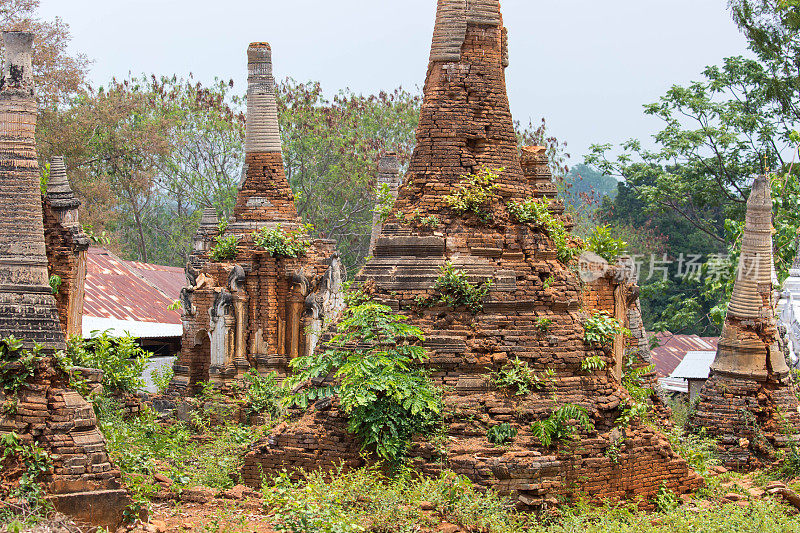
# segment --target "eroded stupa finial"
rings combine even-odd
[[[49,178],[47,184],[47,197],[53,207],[59,209],[73,209],[78,207],[82,204],[76,197],[70,185],[68,180],[63,156],[54,156],[51,160]]]
[[[430,58],[431,61],[458,62],[461,58],[461,51],[466,35],[468,24],[477,24],[499,26],[502,21],[500,11],[500,5],[498,0],[438,0],[436,18]],[[505,47],[503,62],[507,67],[507,48]],[[504,38],[508,35],[504,31]]]
[[[21,90],[33,94],[34,86],[32,62],[32,47],[34,36],[31,32],[7,31],[2,33],[4,48],[4,54],[2,72],[2,90]]]
[[[247,51],[248,65],[247,115],[246,124],[245,149],[247,153],[281,152],[281,142],[278,121],[275,82],[272,72],[272,61],[271,48],[269,43],[250,43]]]

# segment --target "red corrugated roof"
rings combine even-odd
[[[717,337],[702,337],[695,335],[674,335],[668,332],[654,334],[659,342],[659,347],[652,349],[651,351],[656,370],[659,377],[669,377],[689,351],[716,351],[718,339]]]
[[[168,308],[177,298],[185,279],[183,271],[177,268],[125,261],[103,248],[90,248],[87,255],[87,270],[84,306],[84,315],[89,316],[131,321],[177,324],[181,323],[180,313]]]

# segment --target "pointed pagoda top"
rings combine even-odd
[[[483,169],[504,169],[496,180],[498,194],[507,200],[522,200],[534,195],[535,189],[523,173],[518,152],[516,135],[507,95],[504,68],[507,63],[507,33],[503,27],[499,0],[438,0],[436,20],[419,124],[416,133],[416,144],[405,183],[396,205],[400,212],[438,215],[447,226],[458,221],[443,199],[459,186],[467,175],[476,173]]]
[[[63,156],[54,156],[51,160],[50,173],[47,185],[47,199],[54,208],[59,209],[77,209],[82,203],[76,198],[67,178],[66,169]]]
[[[772,238],[772,203],[769,182],[766,176],[760,176],[754,181],[747,205],[747,211],[737,275],[728,311],[728,317],[740,319],[753,319],[764,318],[772,314],[770,300],[772,293],[772,277],[774,268]]]
[[[272,56],[270,44],[262,42],[250,43],[247,51],[248,67],[247,115],[245,141],[245,153],[260,153],[281,152],[281,142],[278,121],[275,82],[272,72]]]
[[[217,212],[215,208],[211,207],[203,208],[200,224],[201,227],[206,228],[216,228],[219,224],[219,220]]]
[[[387,183],[391,184],[396,183],[399,185],[400,177],[400,163],[397,154],[393,152],[384,153],[380,158],[378,168],[378,180],[379,184],[383,183]]]

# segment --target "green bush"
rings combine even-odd
[[[556,246],[558,259],[564,263],[570,262],[573,258],[581,253],[581,249],[569,246],[568,234],[564,223],[556,216],[550,212],[548,201],[544,199],[529,198],[523,202],[511,202],[506,206],[513,219],[521,223],[526,223],[542,227]]]
[[[41,347],[36,346],[31,350],[24,349],[22,341],[12,335],[0,340],[0,386],[7,395],[12,396],[8,401],[16,402],[16,394],[21,386],[27,382],[35,373],[36,362],[41,352]]]
[[[596,226],[587,241],[587,249],[606,259],[610,263],[615,263],[618,257],[627,253],[628,247],[628,243],[620,239],[613,238],[612,229],[609,225]]]
[[[35,510],[48,505],[44,498],[44,490],[40,478],[49,471],[52,463],[51,457],[46,451],[34,444],[23,444],[17,432],[12,431],[0,436],[0,464],[8,468],[7,472],[12,472],[10,466],[15,463],[21,467],[21,473],[16,486],[12,489],[6,486],[0,488],[0,498],[20,498],[24,500]]]
[[[543,376],[534,372],[526,362],[517,357],[513,360],[509,360],[498,372],[493,372],[491,378],[494,385],[499,388],[509,388],[516,389],[516,395],[521,396],[529,394],[535,390],[540,390],[546,387],[548,379],[552,379],[554,373],[552,369],[546,369]]]
[[[280,385],[277,373],[271,372],[265,376],[261,376],[256,369],[250,369],[244,376],[247,384],[246,389],[246,395],[245,399],[248,412],[252,414],[266,414],[273,418],[280,417],[284,412],[283,403],[287,396],[287,391]]]
[[[541,317],[536,320],[535,325],[539,332],[543,333],[547,333],[550,329],[553,322],[551,318]]]
[[[156,386],[158,394],[164,394],[167,390],[174,376],[174,371],[171,365],[160,369],[156,369],[152,370],[150,376],[153,383]]]
[[[610,346],[613,342],[615,336],[621,333],[630,336],[630,331],[623,327],[617,319],[612,317],[604,312],[599,312],[595,311],[591,317],[584,323],[584,339],[588,344],[596,346],[605,347]]]
[[[440,293],[436,302],[452,307],[465,306],[474,314],[480,312],[483,308],[483,301],[493,284],[493,280],[488,280],[477,286],[468,280],[467,273],[461,269],[456,269],[449,260],[444,266],[440,267],[440,273],[434,285],[434,289]]]
[[[343,319],[338,326],[338,333],[328,344],[327,349],[310,356],[297,358],[290,363],[296,374],[290,378],[287,388],[291,389],[302,383],[310,386],[291,397],[290,403],[305,408],[311,401],[338,395],[343,410],[349,417],[349,431],[357,436],[365,447],[374,447],[378,456],[396,465],[404,458],[413,435],[430,433],[438,424],[442,407],[441,393],[432,383],[427,374],[418,364],[427,359],[426,351],[421,345],[424,339],[420,329],[406,323],[408,317],[393,314],[390,308],[370,301],[345,310]],[[316,387],[310,385],[311,380],[330,376],[336,377],[336,385]]]
[[[462,181],[452,194],[444,197],[444,201],[457,212],[462,213],[473,212],[485,221],[490,215],[486,208],[496,196],[494,192],[498,186],[495,181],[505,169],[501,168],[496,169],[482,168],[478,173],[462,176]]]
[[[487,438],[490,443],[498,445],[506,444],[512,442],[518,433],[516,428],[505,422],[490,428],[487,432]]]
[[[129,336],[119,337],[111,337],[107,331],[101,333],[94,331],[91,338],[85,339],[75,336],[68,341],[66,355],[67,362],[74,366],[85,367],[103,370],[103,385],[107,391],[134,392],[141,389],[145,386],[142,376],[151,353],[144,350],[138,345],[136,339]]]
[[[211,249],[209,257],[211,261],[217,262],[231,260],[235,259],[237,254],[237,246],[240,239],[237,235],[219,235],[215,237],[214,236],[215,246]]]
[[[547,419],[537,421],[531,424],[531,430],[533,434],[545,447],[549,447],[555,442],[563,440],[572,436],[576,433],[578,425],[587,431],[593,430],[594,426],[591,421],[585,408],[574,404],[567,404],[555,409]]]
[[[275,257],[285,257],[294,258],[305,255],[306,251],[310,247],[311,243],[307,236],[309,232],[313,230],[313,226],[307,225],[293,231],[287,232],[281,227],[280,223],[273,229],[269,229],[265,226],[252,234],[255,245],[266,250]]]
[[[582,360],[581,365],[581,370],[587,372],[593,372],[598,370],[602,370],[606,368],[606,361],[599,356],[590,356]]]
[[[49,284],[51,288],[51,292],[54,296],[59,294],[60,287],[62,284],[62,278],[59,276],[54,274],[49,277]]]

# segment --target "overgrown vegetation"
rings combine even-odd
[[[103,384],[106,390],[110,392],[115,391],[133,393],[143,388],[145,384],[142,378],[148,359],[152,354],[142,349],[134,338],[129,336],[119,337],[112,337],[108,331],[100,332],[95,331],[90,338],[85,339],[75,336],[68,340],[65,356],[67,365],[99,369],[103,371]]]
[[[654,394],[654,390],[645,384],[643,377],[654,372],[656,368],[652,365],[635,367],[633,359],[628,359],[623,370],[622,383],[623,387],[627,390],[631,397],[631,401],[624,401],[622,405],[622,412],[615,422],[618,426],[625,427],[629,426],[633,421],[646,419],[651,414],[651,409],[650,400]]]
[[[596,226],[586,241],[586,249],[593,252],[602,257],[607,261],[612,264],[622,255],[626,254],[628,250],[628,243],[621,239],[614,237],[611,226],[607,224],[606,225]]]
[[[487,432],[487,438],[490,443],[498,445],[503,445],[512,442],[518,433],[517,429],[507,422],[503,422],[490,428]]]
[[[294,258],[305,255],[308,248],[312,243],[308,237],[314,226],[307,225],[292,231],[286,232],[279,223],[275,228],[271,229],[264,227],[252,234],[254,242],[257,246],[266,250],[275,257],[283,257]]]
[[[360,439],[364,447],[373,448],[379,457],[395,465],[404,460],[412,435],[430,433],[438,426],[442,407],[441,394],[419,364],[427,359],[426,351],[421,345],[424,339],[422,330],[407,323],[407,317],[393,313],[389,307],[368,301],[345,310],[342,320],[337,327],[337,333],[327,346],[313,355],[297,358],[291,364],[294,374],[286,385],[290,389],[302,384],[306,387],[291,398],[291,403],[303,407],[314,401],[337,396],[342,409],[349,417],[348,429]],[[310,381],[331,376],[334,382],[318,387]]]
[[[29,511],[36,512],[47,509],[49,504],[44,498],[44,490],[40,480],[41,476],[48,472],[52,464],[52,460],[49,454],[34,443],[26,444],[16,432],[12,431],[0,436],[0,465],[4,474],[14,474],[18,469],[18,478],[11,484],[0,487],[0,498],[16,498],[22,501],[27,506]],[[4,510],[0,509],[1,518]]]
[[[507,206],[508,211],[516,221],[542,227],[551,239],[557,250],[558,259],[564,263],[569,263],[573,258],[581,253],[581,249],[570,245],[568,233],[562,220],[550,212],[548,200],[544,199],[530,198],[522,202],[510,202]]]
[[[62,284],[62,278],[59,276],[54,274],[49,277],[49,285],[51,289],[51,293],[54,295],[58,295]]]
[[[215,244],[212,248],[209,254],[210,261],[218,262],[236,259],[237,247],[240,237],[235,235],[223,235],[221,234],[214,237]]]
[[[7,396],[6,403],[2,406],[3,410],[15,410],[18,390],[35,374],[36,363],[42,348],[34,346],[32,350],[24,349],[22,341],[12,336],[0,339],[0,387]]]
[[[484,167],[476,173],[463,176],[461,184],[449,195],[444,197],[444,201],[453,209],[459,213],[475,213],[481,220],[488,221],[492,214],[486,209],[496,197],[495,191],[498,186],[495,182],[499,176],[506,169],[502,168],[493,169]]]
[[[474,284],[469,281],[466,271],[455,267],[452,262],[448,261],[440,269],[439,275],[434,284],[434,289],[439,293],[438,298],[433,298],[431,303],[440,303],[452,307],[466,306],[473,314],[482,311],[484,298],[488,295],[489,291],[494,284],[493,280],[489,279],[479,284]]]
[[[630,335],[630,331],[622,326],[616,318],[611,317],[608,313],[595,311],[592,315],[584,324],[584,338],[585,342],[593,346],[602,347],[608,347],[612,344],[615,337],[620,334]]]
[[[553,381],[554,371],[548,368],[541,374],[534,372],[527,363],[517,357],[503,365],[500,370],[491,374],[491,378],[494,385],[499,388],[507,388],[515,390],[515,395],[522,396],[544,389],[547,385]]]
[[[602,370],[606,368],[606,361],[599,356],[596,355],[587,357],[581,361],[581,370],[587,372],[593,372],[598,370]]]
[[[246,393],[245,402],[249,413],[267,415],[272,419],[276,419],[284,414],[284,410],[283,404],[288,394],[285,388],[280,385],[278,376],[275,372],[271,372],[264,376],[260,375],[257,370],[251,369],[245,374],[246,388]]]
[[[548,418],[536,421],[531,424],[531,431],[534,437],[546,447],[571,437],[581,428],[586,431],[590,431],[595,429],[586,409],[576,404],[566,404],[559,407],[552,412]]]

